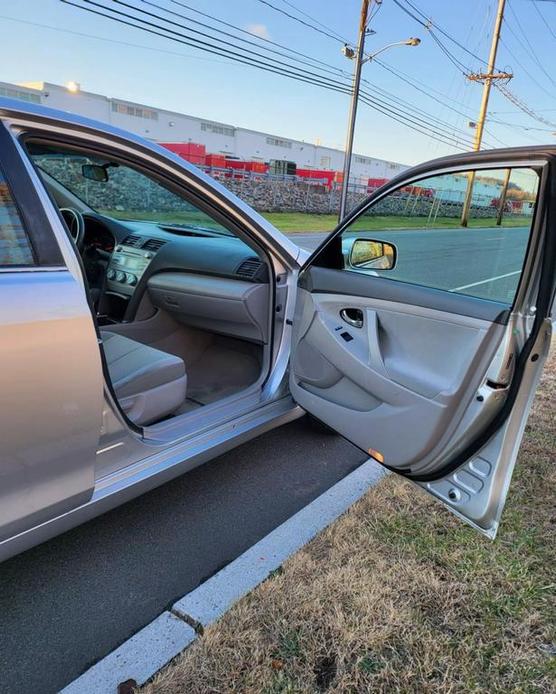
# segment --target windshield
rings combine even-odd
[[[151,221],[161,225],[170,226],[207,229],[231,236],[231,232],[200,210],[150,177],[135,169],[97,156],[30,144],[30,154],[39,169],[45,172],[99,214],[121,220],[136,221]],[[94,173],[97,177],[105,180],[94,180]]]

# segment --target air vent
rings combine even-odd
[[[167,242],[166,241],[157,239],[149,239],[142,245],[141,249],[157,253],[156,252]]]
[[[141,241],[141,237],[140,236],[131,234],[132,235],[129,235],[123,240],[122,245],[130,246],[135,247],[139,246]]]
[[[248,279],[252,279],[256,276],[260,269],[263,264],[258,258],[249,258],[241,263],[237,269],[236,274],[240,276]]]

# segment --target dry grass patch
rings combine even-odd
[[[191,647],[144,688],[145,693],[277,692],[556,692],[555,576],[556,360],[553,355],[539,392],[527,431],[498,539],[493,543],[477,534],[409,483],[393,475],[374,488],[344,516],[293,557],[275,574],[239,603]]]

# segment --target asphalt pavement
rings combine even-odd
[[[362,463],[366,456],[340,437],[315,430],[304,418],[268,433],[139,498],[0,565],[0,691],[4,694],[51,693],[59,690],[165,610],[170,604],[205,580]]]
[[[306,250],[311,251],[315,250],[320,243],[328,236],[329,232],[306,232],[302,233],[296,233],[290,235],[291,240]]]
[[[476,228],[380,230],[366,231],[362,229],[351,232],[349,236],[374,238],[394,243],[398,249],[398,259],[395,270],[379,272],[382,276],[437,288],[464,293],[481,298],[490,299],[511,303],[519,278],[529,234],[529,227],[488,227]],[[303,248],[312,252],[328,234],[320,232],[294,234],[290,237]]]

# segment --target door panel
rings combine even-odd
[[[474,387],[478,388],[484,371],[494,356],[505,330],[504,326],[478,319],[439,312],[433,309],[414,308],[393,302],[378,302],[364,297],[315,293],[299,290],[298,296],[301,318],[295,332],[292,387],[295,399],[310,407],[313,414],[331,426],[340,427],[343,434],[362,449],[379,452],[388,466],[408,468],[419,462],[423,466],[449,426],[454,427],[456,410],[461,409],[462,397]],[[344,307],[360,308],[364,316],[362,328],[354,328],[341,320],[340,313]],[[309,402],[299,389],[314,396]]]
[[[100,357],[91,317],[82,289],[68,271],[0,273],[0,358],[1,362],[0,389],[2,393],[2,461],[0,469],[0,540],[86,502],[93,495],[95,456],[101,425],[103,385]]]
[[[394,282],[385,277],[373,276],[371,282],[366,274],[353,272],[337,272],[328,268],[315,266],[311,268],[310,274],[306,272],[300,280],[300,286],[314,292],[345,294],[366,297],[370,299],[382,300],[442,311],[446,313],[472,317],[506,324],[509,314],[508,306],[495,301],[474,298],[461,294],[453,293],[415,284],[403,282]]]
[[[548,349],[552,327],[548,317],[556,280],[556,241],[554,231],[556,192],[553,154],[523,149],[507,153],[477,153],[449,159],[454,172],[433,163],[412,169],[372,196],[317,249],[300,276],[292,342],[291,392],[299,404],[391,470],[408,477],[486,535],[495,536],[533,395]],[[461,215],[468,184],[472,186],[470,216]]]
[[[14,535],[72,509],[90,499],[93,491],[96,453],[100,432],[103,402],[103,376],[96,334],[83,283],[66,268],[48,215],[8,132],[0,121],[0,390],[2,397],[0,408],[0,439],[2,443],[0,462],[0,542]]]

